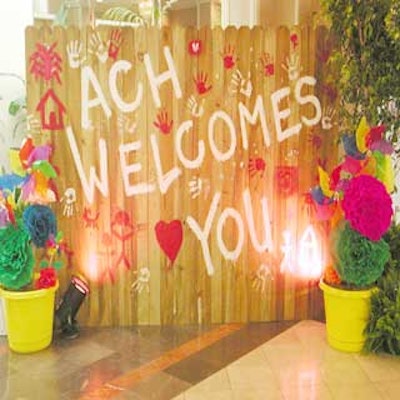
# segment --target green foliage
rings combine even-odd
[[[400,124],[396,107],[400,107],[400,8],[398,0],[321,0],[323,8],[331,23],[331,28],[337,39],[337,48],[330,61],[335,65],[339,72],[338,84],[342,103],[340,124],[344,130],[354,130],[362,116],[366,116],[368,121],[381,121],[388,127],[392,127],[392,133],[396,131]],[[396,141],[396,137],[391,136],[392,141]]]
[[[400,259],[400,225],[393,225],[384,238],[390,246],[391,256],[385,268],[385,273],[378,282],[378,291],[371,297],[371,311],[369,320],[365,332],[366,336],[365,351],[370,352],[379,353],[384,352],[396,355],[400,355]]]
[[[127,8],[123,7],[113,7],[106,10],[102,16],[103,19],[108,20],[133,23],[140,25],[145,25],[145,21],[142,16],[135,12]]]
[[[5,227],[0,229],[0,285],[4,286],[6,289],[17,290],[22,288],[31,282],[33,273],[34,260],[30,242],[29,234],[22,225],[18,223],[16,226],[10,224]]]
[[[372,241],[353,230],[347,222],[345,222],[337,227],[331,238],[332,244],[334,264],[342,282],[358,287],[367,287],[374,283],[383,273],[384,267],[390,256],[389,251],[389,245],[382,239],[378,241]]]

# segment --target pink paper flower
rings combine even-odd
[[[345,190],[342,205],[346,220],[348,220],[352,228],[357,231],[362,235],[373,241],[378,241],[386,232],[389,228],[393,212],[392,205],[392,201],[384,186],[380,181],[373,177],[368,175],[361,175],[350,180]]]

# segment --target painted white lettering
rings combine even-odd
[[[242,102],[239,103],[240,125],[241,126],[242,144],[243,147],[246,151],[248,148],[248,135],[246,121],[253,125],[257,123],[258,118],[260,119],[261,127],[263,135],[264,143],[266,147],[270,147],[270,134],[268,129],[264,105],[262,96],[258,95],[255,103],[254,110],[252,114]]]
[[[186,220],[189,226],[200,241],[202,249],[206,267],[207,273],[211,277],[215,271],[210,252],[208,241],[212,225],[217,209],[221,196],[221,192],[217,192],[214,196],[205,222],[204,229],[202,230],[198,223],[192,216],[188,216]]]
[[[283,252],[284,256],[282,262],[281,260],[280,268],[280,272],[282,273],[289,272],[294,273],[295,271],[295,254],[293,246],[291,234],[289,230],[285,230],[283,233],[283,237],[284,241],[283,245],[281,247],[281,251]]]
[[[268,203],[265,197],[261,197],[262,221],[256,221],[262,223],[264,227],[264,241],[260,242],[257,237],[253,210],[252,208],[250,192],[248,188],[243,192],[243,198],[245,213],[246,218],[248,226],[250,238],[253,246],[258,253],[261,253],[273,249],[271,228],[271,224],[269,214]]]
[[[73,130],[70,126],[66,126],[66,132],[72,154],[78,174],[80,178],[83,190],[86,198],[89,203],[92,204],[94,200],[94,190],[96,186],[104,197],[108,197],[109,193],[108,175],[107,156],[107,147],[104,139],[100,139],[98,144],[99,148],[100,172],[100,180],[98,177],[93,166],[90,166],[89,171],[89,179],[86,178],[81,158],[78,149]]]
[[[140,150],[142,146],[141,141],[137,141],[125,144],[121,144],[119,147],[120,160],[121,170],[124,184],[124,188],[126,196],[131,196],[139,194],[143,194],[153,192],[155,189],[155,185],[143,182],[131,185],[130,180],[130,175],[134,173],[138,172],[142,170],[142,165],[139,163],[128,164],[127,157],[128,153]]]
[[[183,153],[182,145],[182,141],[184,134],[193,128],[193,120],[187,120],[182,123],[177,130],[176,134],[175,145],[177,155],[180,161],[181,161],[185,168],[191,169],[195,169],[200,167],[204,159],[205,155],[205,145],[203,140],[199,140],[198,145],[198,156],[193,160],[189,160]]]
[[[299,262],[299,275],[303,277],[315,278],[320,276],[322,272],[322,265],[321,252],[315,232],[312,226],[310,224],[306,229],[302,236],[300,240],[300,246],[298,258]]]
[[[208,127],[208,134],[210,147],[213,154],[216,160],[222,162],[230,159],[234,154],[236,148],[237,142],[235,126],[230,116],[224,111],[218,110],[213,113],[209,120]],[[216,145],[214,136],[215,126],[216,122],[220,119],[227,125],[229,131],[230,139],[230,146],[228,150],[224,153],[219,150]],[[222,134],[217,136],[222,137]]]
[[[154,102],[157,108],[161,108],[161,102],[159,90],[159,86],[170,79],[171,79],[176,98],[179,99],[182,97],[182,92],[177,74],[172,56],[169,47],[165,46],[163,50],[165,58],[167,63],[168,69],[161,74],[156,76],[151,63],[150,56],[147,52],[144,56],[144,62],[146,69]]]
[[[138,82],[138,88],[135,100],[130,103],[125,102],[121,97],[118,90],[117,85],[117,79],[119,71],[125,72],[125,73],[131,69],[132,65],[129,61],[123,60],[119,60],[113,64],[110,70],[109,77],[109,85],[111,96],[113,100],[117,106],[122,112],[126,113],[135,111],[140,105],[143,97],[143,84],[140,82]]]
[[[301,122],[295,125],[284,130],[282,130],[281,120],[289,118],[291,112],[289,107],[282,110],[279,109],[279,102],[290,94],[290,87],[285,87],[273,93],[271,96],[272,105],[274,116],[276,132],[278,143],[294,135],[299,134],[301,127]]]
[[[89,109],[97,106],[101,105],[105,114],[108,120],[111,116],[111,110],[107,103],[100,85],[98,80],[94,72],[90,66],[83,66],[81,73],[81,123],[83,128],[86,129],[90,128],[92,124],[89,118]],[[89,100],[89,98],[90,82],[97,96]]]
[[[244,225],[241,216],[238,211],[233,208],[227,207],[222,213],[218,221],[217,226],[217,242],[222,255],[225,259],[234,261],[238,259],[242,250],[244,242]],[[238,236],[237,237],[237,242],[236,247],[232,250],[227,249],[224,242],[223,237],[223,229],[227,219],[229,217],[233,218],[236,223]]]
[[[316,82],[316,78],[309,76],[304,76],[299,79],[296,84],[295,91],[295,96],[297,101],[300,105],[304,105],[310,103],[314,106],[315,110],[315,116],[310,119],[303,116],[301,118],[302,122],[309,127],[318,124],[321,119],[322,114],[321,105],[319,100],[315,95],[310,95],[302,96],[301,93],[302,87],[305,85],[315,86]]]
[[[161,193],[164,194],[166,193],[169,187],[173,182],[175,180],[182,174],[182,170],[178,167],[174,167],[170,170],[164,174],[162,168],[159,148],[157,140],[156,135],[152,134],[150,137],[151,145],[156,169],[157,177]]]

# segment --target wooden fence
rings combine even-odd
[[[26,32],[28,103],[31,135],[42,142],[50,141],[54,146],[54,160],[61,173],[57,183],[60,201],[56,206],[60,226],[72,250],[69,269],[62,271],[61,294],[73,273],[82,273],[90,282],[91,292],[79,314],[81,323],[95,326],[146,324],[213,323],[240,321],[296,320],[321,316],[322,306],[317,282],[326,259],[324,228],[317,221],[308,191],[317,181],[317,164],[330,171],[336,156],[335,92],[333,75],[327,60],[333,44],[326,29],[303,26],[290,29],[247,28],[203,29],[176,27],[161,30],[102,27],[94,31],[30,26]]]

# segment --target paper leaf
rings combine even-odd
[[[25,176],[26,173],[21,162],[19,150],[15,149],[10,149],[9,152],[9,161],[12,172],[20,176]]]
[[[33,141],[31,137],[27,137],[23,142],[21,147],[19,150],[19,157],[20,161],[23,165],[27,165],[29,156],[31,154],[35,147],[33,143]]]
[[[358,150],[362,153],[364,153],[368,150],[367,143],[367,137],[369,133],[370,129],[367,122],[366,117],[362,117],[362,118],[356,131],[356,142]]]
[[[330,188],[330,181],[329,176],[319,165],[318,167],[319,181],[322,192],[326,197],[332,197],[334,193]]]
[[[348,155],[358,160],[362,160],[365,159],[365,154],[361,153],[358,149],[356,143],[356,139],[354,135],[352,134],[343,134],[341,138],[345,152]]]
[[[36,161],[32,164],[32,170],[37,171],[41,172],[46,178],[53,178],[57,177],[57,174],[52,165],[47,161]]]
[[[374,152],[373,155],[376,161],[376,176],[385,186],[388,193],[392,193],[394,190],[394,172],[392,164],[392,160],[390,156],[381,154],[380,152]]]
[[[19,187],[23,183],[25,178],[20,176],[16,174],[6,174],[8,175],[4,175],[0,176],[0,189],[12,191],[17,187]]]
[[[60,260],[53,262],[53,266],[56,270],[60,270],[63,266],[63,262]]]

